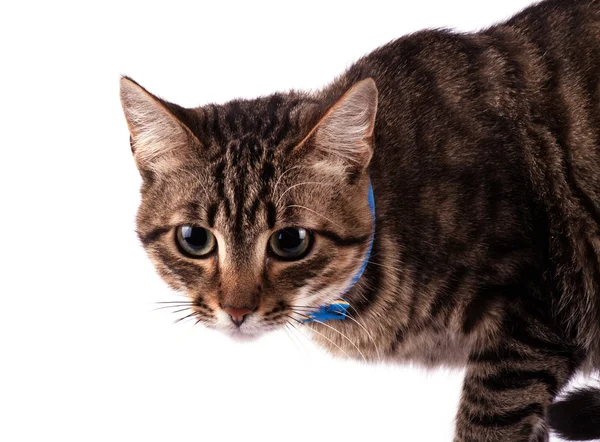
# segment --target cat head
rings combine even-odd
[[[373,131],[377,106],[377,89],[372,79],[361,80],[335,98],[293,92],[190,109],[184,108],[156,97],[128,77],[121,80],[121,100],[131,136],[131,146],[135,162],[142,177],[141,202],[137,217],[138,236],[159,273],[170,286],[188,295],[191,318],[237,337],[250,337],[304,319],[310,310],[338,299],[350,285],[353,277],[361,267],[371,239],[373,223],[368,201],[369,181],[367,170],[373,151]]]

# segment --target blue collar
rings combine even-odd
[[[307,314],[307,317],[301,321],[305,323],[316,321],[324,322],[330,320],[341,320],[345,319],[349,304],[343,297],[360,279],[366,268],[371,254],[375,232],[375,204],[373,190],[371,183],[369,183],[368,198],[369,207],[371,212],[373,227],[368,249],[361,266],[354,276],[349,286],[344,291],[341,297],[330,304],[321,306],[315,311]]]

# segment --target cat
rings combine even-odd
[[[190,309],[189,317],[243,340],[287,325],[312,328],[316,341],[336,355],[370,361],[415,361],[430,366],[448,365],[467,368],[453,437],[456,442],[548,441],[550,427],[568,439],[600,438],[600,390],[587,389],[556,398],[576,372],[595,373],[600,366],[600,0],[548,0],[530,7],[504,22],[472,34],[428,29],[390,42],[360,59],[322,91],[311,93],[295,91],[187,109],[157,97],[126,76],[121,79],[121,100],[131,136],[132,153],[142,178],[141,203],[137,217],[137,234],[160,275],[176,290],[184,292],[190,301],[176,305]]]

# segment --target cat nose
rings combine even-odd
[[[229,306],[222,309],[229,314],[232,320],[237,327],[240,327],[244,321],[246,316],[254,310],[247,308],[238,308]]]

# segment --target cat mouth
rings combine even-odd
[[[284,326],[285,322],[275,322],[277,323],[270,322],[265,324],[261,321],[256,322],[258,323],[242,324],[239,326],[222,328],[221,331],[234,340],[240,342],[255,341],[265,335],[278,330]]]
[[[234,329],[228,330],[227,333],[231,338],[237,341],[242,342],[254,341],[262,334],[255,331],[244,330],[243,327],[237,327]]]

